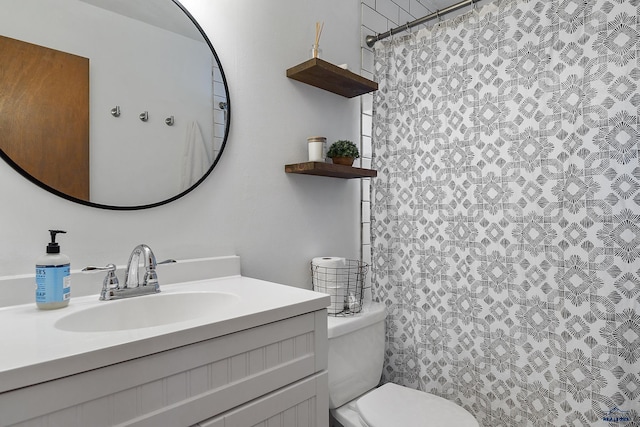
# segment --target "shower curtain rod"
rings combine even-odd
[[[480,0],[463,0],[458,3],[435,12],[407,23],[405,25],[394,28],[386,32],[375,35],[368,35],[366,38],[366,45],[372,48],[376,41],[383,39],[398,33],[399,32],[408,30],[415,26],[423,24],[431,20],[440,18],[441,16],[458,10],[469,5],[473,5]]]

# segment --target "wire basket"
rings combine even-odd
[[[368,271],[369,265],[363,261],[346,259],[343,267],[329,267],[318,265],[311,261],[311,271],[313,290],[319,292],[329,294],[331,298],[331,303],[327,309],[330,316],[349,316],[360,312],[362,309],[364,294],[364,280]]]

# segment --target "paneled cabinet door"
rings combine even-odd
[[[328,375],[325,371],[291,385],[244,405],[237,409],[200,423],[197,427],[325,427],[329,425],[328,404]]]

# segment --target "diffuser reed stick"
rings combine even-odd
[[[316,22],[316,29],[315,42],[312,48],[312,57],[314,58],[318,58],[319,54],[319,42],[324,25],[324,22],[320,23],[321,22]]]

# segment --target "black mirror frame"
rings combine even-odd
[[[222,65],[216,52],[211,42],[200,25],[186,8],[177,0],[170,0],[188,17],[198,30],[209,47],[214,58],[218,65],[224,85],[226,100],[226,119],[224,136],[220,148],[219,152],[210,168],[197,182],[187,189],[176,195],[161,201],[142,205],[122,206],[101,204],[76,198],[66,194],[40,181],[31,175],[17,164],[0,148],[0,156],[14,169],[30,181],[45,190],[58,196],[73,202],[83,205],[101,209],[126,211],[148,209],[164,205],[181,198],[192,191],[202,183],[211,173],[219,161],[225,148],[229,134],[231,119],[231,104],[227,80]]]

